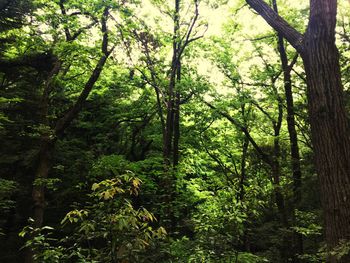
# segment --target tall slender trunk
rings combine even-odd
[[[174,131],[173,152],[173,167],[175,171],[178,165],[179,161],[179,150],[180,130],[180,93],[179,86],[177,86],[176,89],[175,93],[174,114]],[[178,84],[181,80],[181,63],[179,60],[177,70],[177,82]]]
[[[279,137],[279,131],[277,135],[275,132],[274,145],[274,155],[273,160],[271,166],[273,185],[274,184],[275,199],[278,211],[280,218],[280,222],[282,223],[283,227],[288,227],[288,217],[285,205],[285,199],[281,189],[280,178],[281,173],[279,160],[280,150],[278,135]]]
[[[162,223],[172,232],[174,229],[176,224],[173,209],[172,209],[175,192],[175,169],[178,162],[178,152],[179,130],[179,102],[180,92],[175,88],[180,76],[178,74],[180,71],[180,60],[181,58],[179,53],[181,44],[179,40],[180,32],[180,0],[175,0],[174,4],[175,9],[174,14],[173,41],[172,57],[167,95],[167,97],[165,127],[163,130],[163,152],[164,172],[162,181],[163,193],[163,200],[162,200],[165,211],[163,216],[164,218]]]
[[[295,209],[298,209],[301,201],[301,195],[302,177],[298,141],[295,122],[294,105],[292,90],[292,85],[291,72],[293,65],[294,60],[291,65],[288,65],[288,59],[282,35],[278,32],[278,50],[280,55],[281,65],[283,73],[283,79],[286,102],[287,116],[287,126],[289,135],[290,147],[290,153],[292,169],[293,185],[292,216],[293,226],[296,226]],[[299,262],[297,255],[303,255],[303,238],[301,234],[293,230],[293,255],[292,262],[296,263]],[[278,14],[278,9],[276,0],[273,0],[273,7],[274,11]]]
[[[275,94],[277,98],[278,110],[278,114],[277,121],[273,121],[274,135],[274,140],[273,153],[274,151],[271,167],[274,186],[275,197],[281,224],[283,228],[288,229],[289,227],[288,217],[288,213],[286,208],[286,204],[285,197],[282,191],[282,187],[280,181],[281,174],[280,161],[280,156],[281,152],[280,145],[280,134],[283,118],[283,106],[282,99],[279,95],[276,87],[273,87]],[[282,235],[282,241],[280,245],[280,252],[281,258],[283,262],[287,262],[291,255],[289,248],[290,241],[287,235]]]
[[[174,122],[175,116],[176,98],[175,91],[177,79],[176,77],[180,61],[179,53],[180,47],[179,39],[180,19],[180,0],[175,0],[174,24],[173,33],[173,52],[169,79],[170,77],[167,93],[166,119],[165,132],[163,143],[163,154],[165,169],[167,171],[172,163],[173,142],[174,138]]]
[[[291,76],[290,72],[291,70],[288,65],[288,61],[286,53],[283,42],[283,38],[279,35],[279,49],[282,65],[284,84],[284,88],[286,100],[287,110],[287,126],[289,135],[290,147],[290,155],[292,168],[293,188],[293,198],[291,207],[292,211],[292,216],[293,226],[296,226],[296,222],[295,211],[299,208],[301,200],[301,190],[302,182],[301,178],[302,174],[301,171],[299,149],[296,128],[295,124],[294,109],[294,105],[292,91],[292,87]],[[293,230],[293,261],[291,261],[296,263],[300,261],[296,255],[303,255],[303,238],[301,234]]]

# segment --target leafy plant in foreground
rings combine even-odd
[[[50,238],[49,234],[45,234],[46,230],[54,230],[50,227],[35,228],[31,226],[26,226],[20,234],[23,238],[25,236],[34,237],[28,239],[25,246],[31,248],[35,254],[35,259],[41,262],[73,262],[120,262],[125,259],[129,262],[141,262],[140,254],[156,239],[165,237],[166,233],[165,229],[161,227],[154,229],[151,224],[156,221],[155,216],[146,209],[142,207],[136,208],[132,203],[132,198],[138,195],[141,182],[132,172],[129,171],[124,174],[111,179],[107,179],[92,185],[92,192],[89,196],[90,200],[88,204],[81,208],[77,208],[67,213],[61,223],[65,227],[70,231],[70,235],[60,239]]]

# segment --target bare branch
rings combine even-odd
[[[190,38],[191,36],[197,21],[199,16],[199,4],[198,0],[195,0],[195,8],[194,15],[192,18],[186,33],[181,39],[180,44],[179,42],[180,46],[178,53],[178,59],[180,59],[182,54],[187,46],[192,42],[193,42],[203,37],[206,32],[208,28],[208,25],[206,25],[206,27],[202,35],[196,37]]]
[[[306,77],[304,77],[301,73],[297,72],[293,67],[292,70],[300,79],[302,79],[306,84],[307,82]]]
[[[273,118],[272,117],[267,111],[260,106],[257,102],[252,100],[251,103],[257,107],[271,122],[275,128],[276,122],[277,121]]]
[[[81,28],[77,31],[71,36],[70,41],[77,39],[78,36],[86,30],[90,29],[91,28],[98,23],[96,21],[92,21],[91,23]]]
[[[299,55],[300,54],[296,53],[293,58],[290,64],[288,65],[287,70],[290,71],[291,71],[296,63],[299,56]]]
[[[66,10],[64,6],[64,0],[60,0],[59,3],[60,8],[61,12],[61,15],[62,13],[63,17],[66,17],[67,15]],[[64,31],[66,36],[66,40],[69,41],[71,40],[71,34],[69,29],[65,23],[64,26]]]

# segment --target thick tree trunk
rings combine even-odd
[[[330,35],[322,20],[322,16],[319,14],[312,17],[305,41],[305,51],[302,55],[305,67],[308,85],[308,104],[315,163],[319,178],[321,199],[324,211],[325,229],[326,241],[331,248],[339,244],[342,239],[350,241],[350,154],[349,121],[346,114],[343,99],[343,91],[341,80],[338,51],[335,45],[334,33]],[[333,258],[330,262],[350,262],[350,255],[342,257],[344,259],[338,261]]]
[[[48,177],[50,166],[51,155],[54,143],[50,140],[49,136],[42,136],[39,154],[38,166],[37,170],[35,174],[35,178],[33,187],[32,191],[33,209],[33,213],[32,217],[34,221],[32,226],[35,228],[39,228],[43,226],[45,206],[46,205],[45,196],[45,181]],[[34,263],[34,251],[30,248],[26,248],[24,252],[24,263]],[[33,233],[33,235],[28,237],[29,240],[35,237],[36,233]]]
[[[35,228],[39,228],[43,225],[45,206],[45,184],[44,186],[45,181],[48,177],[50,166],[50,159],[51,155],[52,145],[48,136],[42,136],[40,148],[39,153],[38,166],[37,170],[35,174],[35,178],[33,187],[32,191],[33,209],[33,213],[32,217],[34,221],[32,226]],[[34,259],[34,253],[31,248],[26,248],[24,252],[24,263],[31,263],[35,262]],[[36,233],[33,233],[34,236],[29,236],[28,239],[34,238]]]
[[[74,105],[61,119],[57,121],[53,138],[50,138],[50,133],[46,132],[41,137],[41,143],[39,153],[39,161],[37,170],[34,179],[34,183],[32,194],[34,205],[33,218],[35,227],[42,227],[45,203],[45,186],[43,185],[48,177],[48,173],[50,168],[50,158],[57,136],[61,136],[65,129],[78,114],[82,108],[85,101],[93,86],[97,80],[101,72],[106,61],[106,56],[103,56],[100,60],[84,88],[76,103]],[[45,104],[43,107],[43,114],[44,124],[48,126],[47,116],[48,114],[48,96],[50,87],[49,83],[46,86],[43,98]],[[58,73],[58,69],[56,73]]]
[[[50,168],[50,164],[51,150],[54,143],[50,137],[50,131],[46,130],[41,134],[40,141],[40,146],[38,156],[38,161],[37,168],[36,172],[34,176],[34,182],[32,191],[33,207],[33,213],[34,227],[39,228],[42,226],[44,213],[45,203],[45,181],[48,177],[48,173]],[[61,68],[62,63],[57,60],[47,79],[45,83],[41,101],[40,105],[41,111],[40,113],[41,117],[41,124],[45,126],[45,129],[49,129],[49,122],[48,118],[49,110],[49,97],[52,90],[52,82],[54,78],[59,72]]]
[[[32,226],[35,228],[39,228],[42,227],[44,217],[45,201],[45,183],[48,176],[49,171],[50,167],[50,160],[52,148],[54,143],[50,137],[50,130],[46,130],[41,134],[40,143],[38,157],[37,169],[34,175],[32,193],[33,209],[33,213],[32,217],[34,221]],[[54,78],[58,74],[60,70],[62,65],[60,61],[56,61],[54,67],[50,72],[45,83],[43,92],[40,104],[40,113],[41,123],[45,128],[45,129],[49,129],[49,122],[48,118],[49,110],[49,97],[52,90],[52,82]],[[34,262],[33,256],[34,254],[31,248],[26,248],[24,256],[24,262],[29,263]],[[31,239],[35,237],[35,232],[33,235],[27,238]]]
[[[324,215],[326,241],[331,250],[343,240],[349,242],[350,238],[350,153],[349,120],[344,106],[338,50],[335,44],[335,32],[337,8],[337,0],[310,0],[310,17],[306,34],[303,36],[293,28],[275,12],[262,0],[245,0],[252,7],[279,33],[300,53],[303,59],[308,85],[308,107],[315,163],[320,185],[320,192]],[[350,263],[349,253],[338,260],[334,257],[330,257],[330,262]]]

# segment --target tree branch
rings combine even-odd
[[[101,48],[102,52],[103,53],[90,76],[79,96],[77,100],[71,108],[67,111],[63,117],[58,120],[56,124],[54,129],[56,137],[62,135],[64,131],[76,117],[81,110],[86,100],[92,89],[99,77],[108,58],[114,47],[110,50],[108,50],[108,37],[107,20],[109,12],[108,8],[106,7],[103,13],[101,20],[101,29],[103,36]]]
[[[280,16],[267,4],[262,0],[246,0],[250,7],[251,7],[263,17],[268,24],[285,38],[299,53],[303,53],[303,44],[302,46],[303,39],[303,35],[300,33],[290,25]]]
[[[216,111],[222,116],[224,117],[242,131],[246,137],[253,146],[260,156],[262,160],[270,166],[273,166],[273,162],[267,154],[260,148],[256,142],[252,137],[250,134],[250,133],[246,127],[245,127],[235,119],[226,112],[220,111],[218,111],[216,107],[209,103],[210,102],[203,101],[208,107]]]

